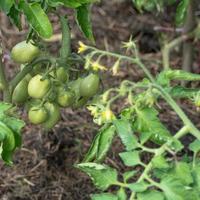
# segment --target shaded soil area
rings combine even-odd
[[[14,157],[14,167],[7,167],[0,162],[0,200],[88,200],[91,193],[97,192],[88,177],[75,168],[74,164],[79,163],[89,147],[92,140],[98,129],[93,123],[91,117],[86,109],[82,109],[74,111],[70,109],[62,110],[62,119],[53,130],[47,133],[43,132],[40,127],[32,126],[26,119],[25,115],[22,117],[27,121],[27,125],[23,132],[23,145],[22,149],[18,150]],[[108,49],[117,52],[123,51],[120,47],[122,41],[127,41],[132,34],[138,41],[141,52],[147,54],[150,59],[158,60],[161,56],[159,52],[160,47],[157,34],[154,30],[155,26],[169,26],[169,23],[173,16],[163,14],[162,17],[153,16],[149,14],[143,15],[139,15],[133,8],[131,2],[113,0],[109,1],[104,0],[100,3],[95,5],[92,10],[92,21],[94,25],[94,33],[96,40],[96,44],[98,48]],[[0,20],[3,45],[8,57],[6,61],[6,65],[9,76],[18,70],[9,58],[9,51],[13,45],[24,38],[26,31],[19,33],[16,29],[12,28],[6,18],[0,12],[1,16]],[[143,75],[140,70],[128,64],[123,67],[117,78],[113,78],[110,74],[103,75],[103,81],[106,88],[112,85],[118,85],[121,80],[128,79],[136,81],[142,78]],[[170,110],[166,104],[162,103],[160,107],[162,111],[160,116],[162,120],[169,128],[173,132],[177,131],[182,124],[174,112]],[[118,154],[122,147],[119,141],[116,138],[115,144],[109,154],[109,158],[105,162],[121,171],[125,170],[119,161]],[[186,102],[180,102],[183,108],[194,122],[200,127],[199,116],[194,107]],[[70,17],[70,25],[73,31],[73,49],[77,51],[77,45],[79,40],[85,40],[75,24],[73,17]],[[153,74],[161,70],[161,63],[152,62],[149,68]],[[57,17],[51,16],[54,23],[55,34],[60,33],[60,29]],[[57,53],[59,46],[59,42],[55,42],[49,46],[52,52]],[[180,59],[174,59],[172,65],[176,66],[180,64]],[[112,60],[105,61],[107,65],[112,65]],[[195,63],[197,73],[199,68],[199,63]],[[61,9],[61,13],[71,12]],[[192,140],[192,137],[186,140]]]

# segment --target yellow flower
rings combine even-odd
[[[112,68],[112,72],[114,76],[117,75],[117,74],[119,70],[120,65],[119,67],[120,64],[120,60],[118,59],[115,63]]]
[[[115,115],[114,114],[111,110],[107,108],[106,110],[102,112],[101,117],[102,115],[102,120],[105,122],[110,122],[116,119]]]
[[[78,53],[82,53],[88,49],[88,48],[83,42],[79,41],[79,44]]]
[[[91,66],[94,71],[103,70],[101,71],[105,71],[108,69],[106,67],[102,65],[97,62],[91,62]]]

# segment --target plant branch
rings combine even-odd
[[[138,67],[140,67],[148,78],[154,83],[155,82],[154,78],[146,67],[140,60],[139,58],[133,58],[123,55],[122,55],[115,53],[105,51],[97,49],[93,47],[88,46],[90,47],[87,48],[91,48],[89,49],[94,50],[95,53],[104,54],[108,56],[109,56],[121,59],[122,60],[127,60],[133,63],[134,64],[138,65]]]
[[[170,54],[171,50],[175,48],[178,45],[189,38],[191,36],[189,35],[183,35],[173,40],[169,43],[165,44],[163,50],[162,49],[163,61],[163,66],[165,70],[169,69],[170,67]]]
[[[71,53],[71,38],[70,31],[67,18],[63,16],[61,16],[60,19],[62,30],[62,42],[61,46],[60,53],[61,64],[65,65],[67,62],[67,60],[68,58]]]
[[[190,40],[183,42],[183,58],[182,69],[186,71],[191,71],[193,62],[194,49],[193,46],[193,41],[188,41]],[[194,30],[197,25],[196,21],[195,12],[195,4],[194,0],[190,0],[189,2],[189,6],[188,7],[186,20],[184,25],[183,32],[185,34],[187,34]],[[185,82],[182,83],[185,84]]]
[[[3,92],[3,100],[7,102],[11,102],[11,96],[8,88],[9,88],[7,79],[6,78],[5,72],[4,70],[4,66],[2,60],[2,54],[0,51],[0,83],[2,84]]]

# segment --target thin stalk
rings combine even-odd
[[[162,52],[163,58],[163,66],[165,70],[168,70],[170,67],[170,54],[171,50],[181,43],[189,38],[189,35],[183,35],[175,39],[169,43],[165,45]]]
[[[159,184],[159,183],[156,182],[148,176],[145,177],[145,178],[148,182],[152,184],[152,186],[154,186],[158,188],[158,189],[162,189]]]
[[[186,71],[192,71],[192,67],[194,58],[194,48],[193,41],[190,41],[188,40],[183,43],[183,56],[182,69]],[[189,5],[187,11],[187,15],[184,26],[183,30],[184,34],[188,34],[189,33],[195,29],[197,25],[196,20],[195,11],[196,9],[195,4],[195,0],[190,0],[189,3]],[[183,80],[183,85],[185,85],[185,83]]]
[[[155,82],[154,78],[146,67],[140,60],[141,59],[136,58],[132,58],[127,56],[118,54],[116,53],[108,52],[101,50],[99,50],[93,47],[89,47],[90,49],[95,51],[95,52],[100,54],[104,54],[108,56],[111,56],[116,58],[120,58],[121,60],[124,59],[122,60],[127,60],[134,64],[138,65],[138,67],[139,67],[143,70],[145,74],[151,81],[152,82],[154,83]]]
[[[2,62],[2,55],[0,58],[0,83],[2,84],[3,92],[3,100],[7,102],[11,102],[11,96],[8,88],[9,88],[7,79],[6,78],[5,72],[4,70],[4,66]]]
[[[135,194],[136,193],[132,192],[130,197],[129,200],[135,200]]]
[[[61,16],[60,19],[62,30],[62,41],[61,45],[60,54],[61,64],[65,65],[67,62],[67,60],[68,58],[71,53],[71,36],[69,27],[67,18],[63,16]]]

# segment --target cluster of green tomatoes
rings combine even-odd
[[[70,76],[69,69],[64,66],[60,66],[56,65],[52,70],[45,69],[40,65],[36,65],[33,69],[31,73],[27,74],[18,84],[15,88],[12,95],[12,102],[16,104],[27,105],[25,106],[28,111],[28,117],[31,123],[36,124],[40,124],[46,129],[51,129],[57,123],[60,118],[60,109],[68,107],[77,108],[82,106],[86,104],[90,98],[94,96],[98,92],[100,81],[98,74],[93,72],[89,73],[83,77],[79,77],[74,80]],[[22,68],[28,63],[32,61],[41,53],[38,47],[33,45],[31,42],[22,41],[13,47],[11,53],[11,57],[14,62],[21,64]]]

